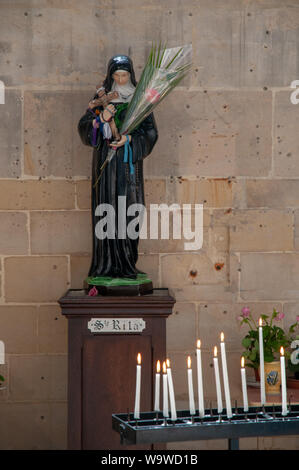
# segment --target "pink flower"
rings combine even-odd
[[[296,316],[296,321],[299,322],[299,315]]]
[[[241,322],[244,318],[242,315],[241,316],[237,316],[237,320]]]
[[[249,318],[250,312],[250,308],[248,307],[243,307],[242,310],[243,317],[247,318],[248,316]]]
[[[145,93],[146,100],[153,104],[154,103],[155,103],[160,99],[160,95],[156,89],[152,88],[148,88]]]
[[[98,291],[96,287],[94,285],[90,290],[88,294],[90,296],[96,296],[98,295]]]
[[[282,312],[278,313],[278,314],[275,318],[277,321],[282,320],[285,316],[286,315]]]

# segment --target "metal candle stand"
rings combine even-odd
[[[232,418],[227,418],[225,408],[220,415],[217,410],[211,408],[205,411],[205,416],[200,419],[198,411],[196,415],[191,416],[189,410],[177,411],[177,419],[174,423],[170,418],[164,418],[162,412],[148,412],[140,413],[140,419],[136,420],[132,413],[112,414],[112,428],[120,434],[121,444],[151,444],[155,443],[198,440],[219,439],[228,439],[228,449],[233,450],[239,450],[239,438],[264,436],[295,435],[299,434],[299,405],[293,405],[289,403],[287,416],[282,416],[281,406],[250,407],[246,414],[242,408],[235,407]]]

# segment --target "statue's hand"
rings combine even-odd
[[[115,141],[111,143],[110,144],[111,147],[115,147],[117,148],[121,147],[125,144],[127,140],[125,135],[122,135],[120,140],[119,141]],[[131,142],[131,137],[129,134],[129,142]]]

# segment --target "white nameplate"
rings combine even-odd
[[[133,333],[141,332],[145,329],[146,325],[144,320],[140,318],[132,318],[128,319],[124,318],[92,318],[88,323],[88,328],[91,332],[96,333],[122,333],[120,332]]]

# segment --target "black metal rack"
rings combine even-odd
[[[190,416],[189,410],[177,411],[177,420],[174,422],[169,419],[163,418],[162,412],[157,413],[151,412],[140,413],[140,419],[135,420],[132,413],[112,414],[112,428],[120,434],[121,444],[150,444],[168,442],[217,439],[228,439],[228,448],[236,451],[239,447],[239,438],[264,436],[299,435],[299,405],[289,405],[287,415],[282,417],[281,406],[250,407],[248,412],[244,413],[243,408],[235,408],[232,418],[227,418],[225,408],[220,415],[216,409],[205,410],[205,418],[200,418],[198,413],[194,416]]]

